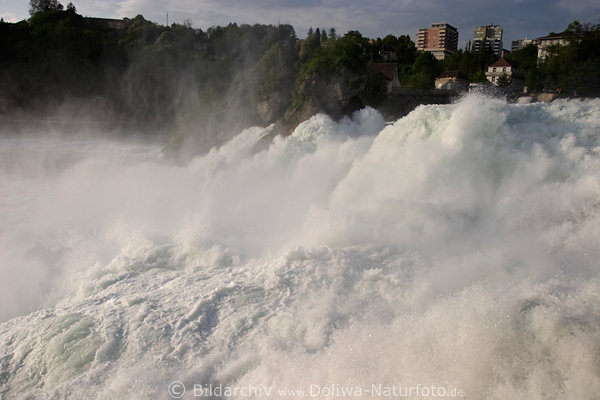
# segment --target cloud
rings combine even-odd
[[[274,24],[279,21],[293,25],[298,37],[304,37],[309,27],[335,27],[340,35],[349,30],[357,30],[367,37],[382,37],[390,33],[395,35],[408,34],[414,39],[419,28],[426,27],[435,22],[445,21],[458,28],[461,48],[471,38],[474,27],[494,23],[503,26],[505,30],[505,47],[510,47],[510,41],[518,38],[543,36],[549,32],[564,29],[574,18],[588,21],[589,11],[600,7],[594,4],[596,0],[515,0],[508,2],[500,2],[493,0],[454,0],[450,7],[447,0],[399,0],[391,2],[386,0],[373,0],[369,2],[358,0],[257,0],[250,2],[242,2],[238,0],[203,0],[199,1],[183,0],[126,0],[112,3],[114,17],[132,17],[140,13],[148,19],[164,24],[167,11],[171,22],[182,22],[186,19],[192,20],[194,26],[203,29],[216,25],[225,25],[231,22]],[[110,2],[102,2],[104,11]],[[101,2],[87,1],[96,4]]]
[[[23,17],[14,13],[9,13],[3,12],[5,13],[0,14],[0,18],[4,20],[6,22],[15,23],[20,21],[24,19]]]
[[[596,0],[514,0],[502,2],[495,0],[397,0],[372,0],[368,2],[361,0],[255,0],[251,1],[225,0],[73,0],[77,8],[82,15],[114,18],[133,17],[140,14],[149,20],[162,24],[166,24],[166,14],[169,13],[169,23],[191,20],[194,26],[205,30],[210,26],[227,24],[231,22],[273,24],[279,22],[293,25],[298,37],[304,37],[309,27],[335,27],[340,35],[349,30],[357,30],[367,37],[382,37],[390,33],[395,35],[408,34],[414,39],[419,28],[426,27],[435,22],[445,21],[458,28],[461,48],[471,38],[474,26],[496,23],[505,28],[505,47],[510,46],[510,41],[517,38],[542,36],[551,31],[560,31],[574,20],[596,23],[600,22],[600,3]],[[0,0],[0,10],[5,10],[3,18],[8,21],[17,21],[28,17],[26,2],[15,2]]]
[[[599,21],[597,21],[600,17],[600,3],[596,0],[584,0],[570,1],[560,0],[557,4],[558,8],[574,15],[587,16],[589,20],[589,18],[595,19],[596,21],[588,21],[598,23]]]
[[[9,22],[13,23],[29,18],[28,5],[28,1],[21,1],[17,2],[6,0],[0,0],[0,18],[4,19],[5,22]]]

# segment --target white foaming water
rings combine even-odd
[[[389,127],[373,109],[364,110],[339,124],[322,115],[301,124],[290,138],[276,140],[266,152],[251,154],[264,129],[247,129],[229,143],[181,168],[162,161],[158,147],[53,140],[33,141],[4,139],[0,141],[0,342],[0,398],[169,399],[169,382],[180,381],[184,387],[171,386],[172,394],[190,398],[254,397],[301,398],[300,389],[310,398],[354,397],[381,398],[395,385],[398,395],[421,397],[459,394],[468,399],[516,399],[521,398],[594,399],[600,391],[600,101],[564,101],[551,104],[511,105],[499,100],[473,96],[453,105],[421,107]]]

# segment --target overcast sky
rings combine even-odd
[[[304,38],[309,27],[335,27],[339,35],[351,30],[358,30],[366,37],[373,38],[394,35],[408,34],[414,39],[419,28],[428,27],[431,23],[444,21],[456,27],[459,32],[459,45],[461,49],[472,36],[473,28],[478,25],[497,24],[504,28],[504,47],[509,49],[512,40],[522,38],[534,38],[546,35],[551,31],[560,32],[571,22],[576,19],[581,22],[600,23],[600,0],[251,0],[245,1],[233,0],[72,0],[79,13],[85,16],[116,18],[133,17],[141,13],[146,19],[165,25],[168,12],[169,24],[190,19],[194,27],[205,30],[212,25],[225,25],[230,22],[272,24],[279,22],[293,25],[299,38]],[[10,23],[28,18],[28,0],[0,0],[0,16]],[[70,1],[62,0],[64,6]]]

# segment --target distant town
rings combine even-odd
[[[416,45],[418,50],[431,52],[438,60],[443,60],[449,55],[457,51],[458,45],[458,32],[456,28],[445,22],[434,23],[428,28],[419,29],[417,36],[417,41]],[[503,28],[498,25],[491,24],[489,25],[475,27],[473,31],[472,39],[468,42],[466,50],[480,51],[484,48],[489,48],[500,57],[509,51],[504,48],[503,37]],[[511,51],[519,50],[530,43],[538,46],[538,58],[543,59],[547,54],[548,47],[554,45],[564,45],[567,43],[566,39],[559,34],[555,34],[534,39],[521,39],[512,41]]]
[[[503,28],[499,25],[492,24],[474,27],[472,39],[468,41],[465,51],[479,52],[487,49],[498,57],[497,61],[489,65],[485,74],[487,81],[496,86],[508,85],[513,89],[521,90],[525,89],[525,76],[516,63],[510,60],[509,53],[521,50],[528,45],[537,46],[537,61],[543,61],[547,56],[551,46],[564,46],[568,44],[568,40],[560,34],[554,34],[534,39],[525,38],[512,41],[510,51],[504,47],[503,38]],[[447,58],[458,50],[458,41],[459,33],[455,27],[445,22],[432,23],[430,27],[419,29],[416,44],[417,50],[429,52],[438,60],[443,60]],[[437,79],[435,85],[437,89],[444,89],[457,90],[466,88],[468,82],[460,76],[457,71],[453,74],[447,71]]]

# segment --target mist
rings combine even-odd
[[[195,155],[208,152],[212,147],[222,145],[243,129],[253,126],[268,126],[278,119],[289,105],[294,87],[295,32],[291,26],[232,24],[224,27],[212,26],[206,32],[192,27],[190,21],[164,26],[145,20],[143,16],[113,20],[81,16],[74,11],[51,10],[35,13],[29,20],[14,24],[1,23],[0,27],[6,59],[0,79],[4,90],[0,94],[0,131],[12,134],[19,132],[63,135],[67,133],[97,135],[112,137],[126,137],[132,134],[165,140],[166,150],[170,157],[188,161]]]
[[[482,96],[468,96],[453,105],[423,106],[389,126],[375,109],[367,108],[337,122],[320,113],[299,125],[290,137],[276,137],[268,149],[257,153],[255,145],[269,128],[253,127],[237,133],[229,142],[182,164],[166,159],[159,144],[102,140],[2,138],[0,164],[0,320],[1,391],[8,396],[128,398],[167,398],[169,383],[179,381],[191,392],[193,385],[263,385],[276,389],[324,388],[333,385],[369,388],[373,385],[436,386],[474,398],[593,398],[599,389],[598,370],[598,202],[600,190],[598,143],[600,104],[597,100],[518,105]]]

